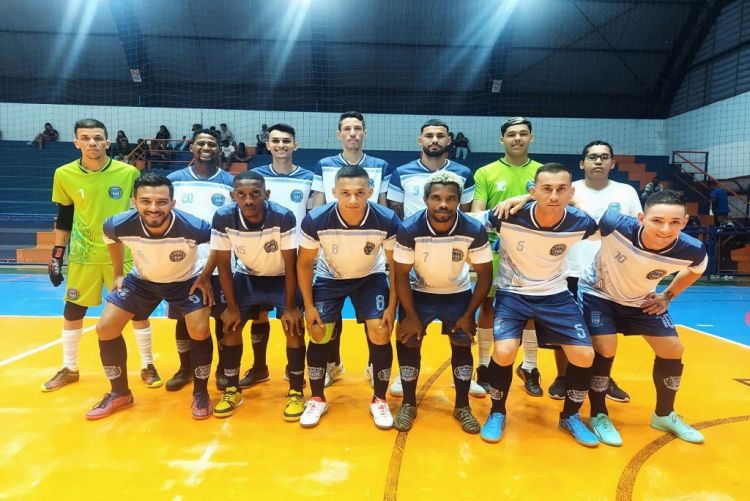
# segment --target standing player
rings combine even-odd
[[[516,357],[524,327],[529,319],[544,327],[538,333],[541,344],[561,346],[569,362],[566,378],[566,395],[559,423],[560,429],[569,433],[582,445],[593,447],[598,445],[598,439],[582,422],[578,413],[591,383],[591,365],[595,354],[582,315],[566,283],[564,271],[565,257],[569,248],[580,241],[593,236],[598,237],[597,224],[584,211],[567,206],[573,194],[571,175],[562,164],[548,163],[538,169],[531,192],[534,200],[517,213],[502,221],[490,214],[490,221],[498,231],[502,254],[495,286],[497,290],[495,302],[494,349],[488,368],[492,406],[491,412],[481,432],[482,438],[490,443],[501,440],[506,418],[506,401],[513,374],[513,363]]]
[[[372,193],[369,201],[386,206],[386,196],[389,182],[390,170],[388,163],[384,160],[365,154],[363,148],[367,133],[364,117],[360,112],[350,111],[341,114],[338,122],[337,137],[341,141],[343,149],[340,154],[322,159],[316,164],[313,171],[315,175],[312,187],[312,208],[318,207],[335,200],[333,193],[337,173],[343,166],[359,166],[367,172]],[[338,319],[335,325],[335,334],[329,345],[328,367],[326,383],[331,383],[344,372],[344,367],[341,362],[340,349],[342,322]],[[372,383],[371,358],[367,370],[369,376]],[[368,346],[371,352],[373,347],[368,336]]]
[[[636,219],[611,208],[603,215],[599,223],[602,240],[601,247],[594,261],[580,278],[579,297],[596,352],[589,395],[591,404],[591,427],[603,443],[615,446],[622,445],[622,439],[609,418],[605,400],[613,358],[617,347],[617,331],[627,335],[642,335],[654,351],[653,379],[656,390],[656,406],[650,426],[662,431],[667,431],[688,442],[701,443],[705,440],[700,432],[687,424],[674,411],[674,403],[683,371],[682,356],[684,349],[667,309],[672,300],[700,278],[707,265],[706,249],[700,241],[681,233],[688,220],[684,199],[676,192],[665,190],[651,195],[645,200],[644,211]],[[655,289],[662,277],[678,273],[662,293],[656,293]]]
[[[175,208],[188,213],[210,223],[217,209],[232,202],[230,196],[232,190],[233,176],[220,168],[221,164],[220,148],[217,139],[209,129],[202,129],[194,132],[190,149],[194,156],[193,162],[190,166],[167,175],[174,187]],[[192,380],[190,356],[190,340],[185,320],[173,310],[169,310],[168,317],[176,319],[175,334],[177,349],[180,361],[180,369],[166,382],[166,390],[177,391]],[[220,317],[220,306],[212,311],[215,322],[215,332],[219,349],[219,360],[215,376],[217,386],[221,392],[226,388],[226,379],[223,373],[223,359],[222,340],[224,327]],[[198,254],[201,266],[205,266],[209,251],[208,244],[199,245]],[[217,275],[213,275],[212,281],[216,298],[221,302],[221,290]]]
[[[393,419],[385,399],[393,358],[390,336],[395,316],[396,302],[395,288],[389,288],[389,280],[393,284],[394,265],[392,255],[396,234],[400,224],[398,217],[392,210],[368,201],[373,192],[367,173],[361,166],[346,166],[337,171],[334,192],[337,201],[312,210],[303,220],[297,269],[299,285],[304,301],[305,318],[310,338],[307,354],[309,376],[312,395],[300,420],[301,425],[307,427],[315,426],[328,407],[324,394],[324,379],[326,371],[327,345],[334,334],[334,323],[340,316],[345,299],[349,296],[354,306],[358,322],[365,324],[366,335],[370,338],[374,380],[374,396],[370,405],[370,411],[377,427],[387,429],[392,427]],[[312,266],[318,257],[314,284]],[[390,273],[386,275],[386,259],[390,266]]]
[[[134,182],[134,209],[108,218],[104,224],[104,238],[112,259],[115,277],[112,290],[107,297],[107,304],[96,327],[99,340],[100,354],[105,374],[111,384],[111,390],[85,415],[88,420],[102,419],[123,408],[129,407],[134,403],[127,379],[127,352],[121,329],[135,316],[147,318],[163,299],[183,314],[190,336],[191,361],[194,378],[194,396],[191,408],[193,419],[207,419],[211,413],[211,406],[207,390],[207,384],[211,368],[213,345],[210,335],[209,322],[210,307],[213,297],[210,282],[195,280],[203,269],[197,254],[198,245],[210,241],[210,224],[185,212],[174,210],[173,185],[166,177],[152,173],[144,173]],[[135,267],[124,277],[123,257],[126,246],[133,251]]]
[[[471,206],[474,191],[473,176],[469,168],[448,159],[448,147],[451,142],[448,125],[440,120],[433,119],[427,121],[422,127],[418,142],[422,149],[420,158],[393,170],[390,178],[387,196],[388,200],[388,206],[398,214],[401,219],[408,218],[426,208],[424,190],[425,183],[435,171],[446,171],[456,173],[462,181],[463,189],[460,202],[460,209],[467,213]],[[390,388],[391,395],[402,396],[403,392],[400,376],[396,376]],[[482,398],[487,394],[484,389],[472,380],[470,389],[472,396]]]
[[[102,285],[110,289],[114,279],[112,262],[102,237],[102,226],[105,218],[129,209],[134,181],[140,172],[132,166],[110,158],[106,155],[110,144],[105,125],[96,119],[83,119],[76,122],[74,128],[74,146],[81,151],[81,158],[56,169],[53,184],[52,201],[59,204],[55,230],[55,242],[48,268],[51,283],[57,288],[63,281],[62,269],[66,246],[70,244],[68,281],[62,333],[63,355],[63,367],[40,388],[45,392],[53,391],[79,380],[78,361],[78,350],[83,329],[83,320],[88,308],[101,304]],[[147,387],[156,388],[163,384],[153,362],[150,325],[146,317],[134,317],[133,327],[142,363],[141,377]],[[126,270],[130,269],[132,263],[129,253],[124,256]]]
[[[280,123],[271,126],[268,130],[268,148],[272,158],[272,164],[258,167],[252,170],[265,178],[265,187],[269,190],[272,201],[292,211],[296,220],[296,228],[298,232],[302,220],[306,214],[314,175],[311,171],[293,164],[293,154],[299,146],[294,128],[289,125]],[[270,330],[267,311],[261,311],[258,319],[253,321],[251,327],[251,337],[254,360],[253,365],[239,382],[241,388],[246,389],[269,379],[269,372],[266,360],[266,356]],[[304,365],[299,375],[303,377]],[[303,360],[304,358],[304,342],[303,344]]]
[[[476,212],[495,207],[499,203],[511,197],[527,194],[533,185],[536,171],[542,165],[528,157],[528,149],[534,138],[531,121],[523,117],[514,117],[507,120],[501,127],[500,143],[504,146],[506,156],[477,170],[475,174],[475,191],[471,211]],[[478,356],[477,381],[487,389],[486,369],[490,357],[492,342],[493,314],[492,289],[490,295],[483,303],[480,309],[477,332],[478,342]],[[525,329],[523,336],[524,358],[522,365],[515,372],[523,380],[526,392],[533,396],[543,396],[543,391],[540,385],[540,376],[537,366],[537,356],[538,346],[534,330]],[[495,234],[489,233],[490,241],[494,246],[496,239]],[[499,256],[496,254],[494,265],[497,269]]]
[[[440,170],[429,177],[423,188],[423,198],[427,208],[406,219],[398,232],[394,253],[396,286],[400,305],[396,345],[404,397],[403,402],[394,420],[394,427],[400,431],[409,431],[417,415],[416,387],[421,365],[421,343],[428,324],[438,318],[442,323],[442,332],[449,336],[452,354],[451,363],[456,394],[453,417],[460,422],[462,430],[468,433],[480,433],[480,425],[472,413],[468,400],[473,364],[471,346],[476,327],[474,320],[476,311],[490,289],[492,281],[492,257],[486,232],[480,223],[458,211],[463,181],[459,176],[447,170]],[[469,278],[469,262],[473,265],[477,275],[477,281],[473,295]]]
[[[224,370],[228,383],[223,399],[214,409],[214,416],[223,417],[231,415],[242,400],[239,377],[240,364],[242,356],[242,329],[249,318],[257,318],[260,310],[264,312],[267,326],[267,309],[275,308],[280,316],[287,343],[287,356],[290,387],[284,412],[284,420],[298,421],[304,410],[302,396],[305,351],[304,336],[304,321],[297,304],[297,281],[296,274],[297,234],[294,214],[290,210],[268,200],[269,192],[261,175],[254,171],[246,171],[235,177],[232,197],[235,203],[219,210],[213,217],[211,247],[219,267],[219,275],[226,300],[226,309],[222,316],[226,326],[224,341]],[[236,273],[232,274],[231,264],[232,251],[237,257]],[[269,130],[272,139],[275,132],[273,125]],[[269,142],[270,149],[273,153],[273,143]]]

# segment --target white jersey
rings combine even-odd
[[[343,158],[342,153],[334,156],[323,158],[316,165],[313,171],[314,175],[312,190],[324,193],[326,204],[335,200],[332,191],[335,185],[335,178],[336,174],[341,168],[350,164]],[[387,193],[390,174],[390,168],[388,164],[385,160],[364,154],[356,165],[362,167],[368,174],[370,187],[373,188],[373,193],[369,200],[374,203],[378,203],[378,198],[381,193]]]
[[[579,208],[598,222],[607,209],[614,209],[626,215],[636,217],[642,210],[639,196],[635,189],[628,184],[610,181],[604,189],[598,190],[587,187],[584,179],[573,182],[575,190],[574,198]],[[601,245],[600,241],[594,240],[583,240],[571,248],[567,257],[566,267],[568,276],[579,277],[592,262]]]
[[[707,256],[705,246],[698,240],[682,232],[676,241],[666,249],[652,251],[645,248],[642,241],[642,227],[636,218],[623,215],[615,210],[608,210],[601,219],[599,223],[601,234],[601,247],[593,262],[579,278],[579,292],[604,298],[626,306],[640,307],[647,295],[653,292],[660,281],[665,276],[687,268],[694,273],[703,273],[707,265]]]
[[[311,171],[298,166],[291,172],[287,174],[283,174],[276,172],[271,164],[251,169],[263,176],[265,180],[266,189],[270,190],[270,200],[292,211],[296,219],[298,232],[309,207],[309,201],[314,175]]]

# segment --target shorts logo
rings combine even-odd
[[[549,254],[552,256],[560,256],[564,254],[567,249],[567,248],[566,244],[556,244],[550,249]]]
[[[363,250],[365,255],[371,255],[375,249],[376,245],[375,244],[371,242],[367,242],[365,245]]]
[[[292,202],[298,203],[302,202],[303,198],[303,193],[300,189],[295,189],[291,191],[290,198]]]
[[[263,247],[266,253],[272,253],[278,251],[279,249],[278,243],[274,240],[269,240],[271,241],[266,242]]]
[[[500,181],[496,182],[496,190],[504,192],[506,189],[506,181]]]
[[[200,296],[193,294],[189,296],[188,296],[187,300],[192,303],[194,304],[198,304],[202,301]]]
[[[67,299],[70,300],[74,301],[80,298],[80,292],[76,289],[68,289],[67,294]]]
[[[660,279],[666,275],[667,274],[666,270],[658,269],[649,272],[646,276],[647,279],[652,280],[656,280]]]
[[[123,299],[127,297],[130,291],[127,288],[123,287],[123,288],[117,291],[116,293],[118,297],[123,298]]]
[[[455,262],[462,262],[464,258],[464,253],[460,249],[454,248],[453,247],[452,254],[452,261]]]
[[[224,205],[226,201],[226,199],[225,195],[218,193],[212,195],[211,200],[212,204],[218,207],[220,207]]]
[[[318,312],[321,316],[324,314],[325,307],[325,303],[323,302],[317,302],[316,301],[315,306]]]
[[[608,210],[617,210],[615,211],[621,212],[621,204],[616,202],[609,203]]]
[[[170,261],[174,262],[178,262],[183,260],[186,256],[186,252],[179,250],[175,250],[170,253],[169,257]]]
[[[601,314],[601,312],[597,310],[592,310],[590,314],[590,319],[592,327],[593,326],[598,327],[602,325]]]
[[[526,191],[528,194],[533,187],[534,189],[535,184],[534,181],[528,181],[526,185]]]
[[[108,193],[111,199],[119,199],[121,198],[123,194],[122,189],[118,186],[112,186],[108,188]]]

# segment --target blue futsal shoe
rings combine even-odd
[[[661,417],[654,414],[651,420],[651,427],[661,431],[669,432],[681,439],[691,443],[699,444],[704,442],[704,437],[700,432],[683,421],[682,417],[678,415],[673,410],[669,415]]]
[[[505,424],[506,419],[506,415],[499,412],[491,412],[488,417],[484,425],[481,429],[480,437],[487,442],[495,443],[499,442],[501,439]]]
[[[595,447],[599,445],[599,440],[595,434],[590,430],[586,426],[581,419],[579,414],[577,413],[565,418],[560,417],[559,424],[559,428],[564,431],[570,433],[578,443],[587,447]]]

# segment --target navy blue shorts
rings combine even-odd
[[[219,279],[218,275],[211,275],[211,282],[214,298],[214,306],[212,304],[210,316],[218,320],[226,307],[226,301]],[[168,306],[167,309],[167,317],[171,319],[178,320],[182,319],[184,315],[179,311]]]
[[[236,272],[233,276],[235,298],[240,308],[243,318],[250,320],[259,318],[260,311],[271,311],[276,309],[276,317],[280,319],[286,308],[285,276],[257,276]],[[297,289],[297,303],[301,308],[302,302],[301,293]]]
[[[512,339],[521,340],[524,328],[528,320],[533,320],[536,326],[543,326],[537,332],[537,338],[539,346],[572,345],[591,346],[591,340],[583,316],[570,292],[566,291],[546,296],[534,296],[498,291],[495,298],[493,335],[495,340]]]
[[[456,340],[471,343],[472,336],[462,331],[451,334],[451,328],[456,322],[466,311],[470,303],[473,294],[471,290],[467,290],[461,292],[450,294],[435,294],[417,291],[412,291],[412,293],[417,312],[425,328],[431,321],[438,320],[442,322],[441,334],[449,335]],[[407,315],[399,304],[398,313],[399,321]]]
[[[371,319],[380,319],[388,305],[389,297],[389,286],[387,276],[383,273],[375,273],[363,278],[353,279],[328,279],[316,277],[313,287],[313,299],[321,318],[324,323],[332,323],[340,318],[345,299],[349,297],[354,307],[357,321],[361,323]]]
[[[568,289],[573,295],[573,299],[578,303],[578,285],[579,277],[567,277],[567,281]],[[542,338],[543,338],[549,334],[549,331],[545,331],[545,327],[542,325],[534,325],[535,331],[538,338],[540,333]],[[559,350],[561,349],[559,345],[544,345],[538,342],[539,348],[545,348]]]
[[[157,283],[144,280],[128,274],[124,279],[121,291],[114,290],[105,297],[107,301],[133,314],[135,318],[148,318],[153,311],[163,299],[168,302],[169,308],[175,310],[178,315],[185,315],[204,308],[202,293],[198,290],[193,295],[188,294],[196,278],[182,282],[166,283]]]
[[[597,296],[581,293],[579,301],[583,308],[584,317],[592,336],[620,333],[625,335],[674,336],[678,335],[671,317],[667,311],[661,315],[653,315],[645,313],[638,307],[626,306]]]

